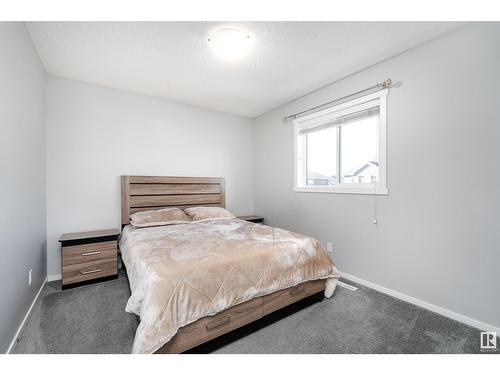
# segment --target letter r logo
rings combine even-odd
[[[481,349],[496,349],[496,332],[481,332]]]

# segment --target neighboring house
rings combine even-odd
[[[369,161],[362,165],[344,174],[342,180],[343,183],[369,183],[376,182],[378,177],[378,173],[379,163],[375,161]]]
[[[307,176],[307,185],[310,186],[327,186],[336,184],[337,178],[337,176],[326,176],[316,172],[312,171],[308,171]]]
[[[376,182],[378,177],[378,173],[379,163],[375,161],[368,161],[360,166],[353,169],[349,171],[342,176],[342,183],[369,183]],[[330,176],[326,176],[319,173],[313,171],[309,171],[307,175],[307,186],[331,186],[337,184],[337,175]]]

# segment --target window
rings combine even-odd
[[[311,192],[351,193],[356,194],[387,194],[386,181],[386,152],[385,148],[386,126],[386,98],[388,90],[386,89],[294,120],[295,162],[294,191]]]

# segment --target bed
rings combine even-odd
[[[309,237],[284,230],[233,218],[215,219],[174,225],[134,228],[129,224],[132,213],[170,207],[185,208],[203,206],[225,207],[224,179],[203,177],[127,176],[122,176],[122,220],[123,230],[120,242],[120,252],[127,271],[132,293],[125,310],[140,317],[132,353],[180,353],[261,318],[266,315],[303,299],[321,293],[332,295],[338,278],[337,270],[319,242]]]

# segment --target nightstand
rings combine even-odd
[[[102,230],[86,232],[70,233],[64,234],[60,237],[61,247],[62,289],[86,284],[96,281],[101,281],[109,279],[117,278],[117,241],[120,231],[116,229],[110,229],[108,230]]]
[[[252,215],[248,215],[246,216],[239,216],[236,218],[243,220],[255,223],[259,223],[263,224],[264,222],[264,218],[260,216]]]

